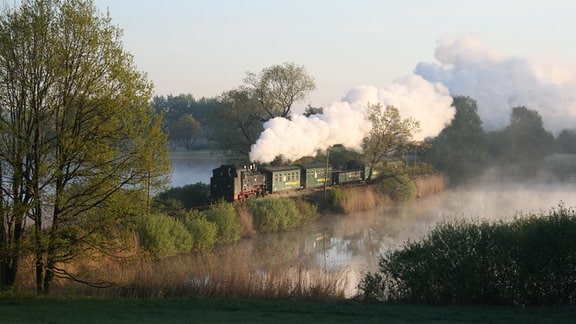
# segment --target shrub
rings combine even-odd
[[[302,218],[302,223],[305,223],[310,222],[318,218],[319,214],[318,213],[318,206],[307,201],[302,199],[298,199],[294,200],[294,202],[296,204],[296,208],[301,216]]]
[[[410,178],[407,174],[395,174],[390,176],[382,178],[379,183],[379,189],[385,194],[389,195],[393,200],[398,201],[410,201],[416,197],[416,185]]]
[[[576,243],[574,239],[576,232],[576,213],[561,206],[558,210],[553,210],[547,215],[531,215],[519,218],[511,223],[477,223],[461,221],[441,224],[433,230],[421,241],[407,243],[402,249],[384,254],[379,259],[379,273],[370,273],[364,277],[360,285],[366,299],[379,300],[393,300],[434,303],[481,304],[567,305],[572,303],[576,289]]]
[[[325,205],[324,208],[334,211],[339,213],[344,212],[343,207],[341,206],[343,198],[345,197],[345,193],[343,189],[336,187],[334,187],[326,193]]]
[[[189,251],[192,247],[193,243],[192,237],[182,223],[174,218],[163,214],[144,214],[136,218],[136,222],[138,234],[142,248],[155,258],[161,258],[171,256]]]
[[[171,188],[157,195],[154,200],[154,206],[162,211],[169,212],[174,212],[181,208],[187,209],[209,205],[210,199],[210,185],[198,182],[200,183],[186,185],[181,187],[177,187]]]
[[[216,225],[217,231],[217,238],[220,243],[230,243],[238,241],[241,236],[241,228],[236,208],[234,203],[228,203],[223,201],[214,205],[206,211],[206,219]]]
[[[314,208],[301,202],[299,203],[301,208],[299,211],[297,204],[294,200],[286,198],[272,197],[267,197],[265,198],[249,200],[249,207],[253,217],[253,221],[258,231],[267,232],[282,231],[300,226],[305,220],[310,218]]]
[[[211,222],[206,219],[206,215],[202,212],[194,210],[185,214],[182,218],[183,224],[192,236],[193,248],[200,249],[211,248],[216,244],[217,236],[218,232],[216,224]]]

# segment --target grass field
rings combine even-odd
[[[406,322],[503,323],[572,323],[576,321],[576,309],[570,308],[477,307],[392,305],[358,303],[353,301],[347,301],[331,303],[276,301],[233,299],[113,299],[50,297],[42,298],[34,297],[0,298],[0,323],[186,323],[336,323],[402,323]]]

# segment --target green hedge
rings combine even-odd
[[[548,305],[572,305],[576,290],[576,217],[574,210],[561,206],[548,214],[530,215],[518,218],[510,223],[467,222],[463,221],[441,224],[420,241],[407,243],[402,249],[384,254],[379,258],[379,272],[366,274],[360,286],[366,299],[385,301],[467,304]]]

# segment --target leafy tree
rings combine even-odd
[[[233,90],[228,91],[218,98],[219,104],[212,110],[211,119],[212,130],[209,137],[216,142],[223,149],[229,150],[229,152],[247,158],[250,151],[251,145],[255,143],[263,129],[263,123],[275,117],[289,118],[294,103],[304,100],[310,91],[316,89],[313,79],[309,76],[304,68],[293,63],[286,63],[282,65],[276,65],[264,69],[258,74],[248,72],[244,81],[245,85]]]
[[[212,112],[212,122],[215,127],[215,131],[211,132],[210,137],[218,144],[220,148],[228,150],[231,154],[238,154],[245,157],[249,155],[251,145],[254,144],[263,130],[262,121],[254,116],[254,109],[256,102],[249,92],[242,90],[232,90],[224,93],[219,99],[220,103]]]
[[[557,150],[560,153],[572,154],[576,154],[576,129],[569,130],[565,129],[561,131],[556,140],[556,144]]]
[[[554,144],[554,139],[552,134],[544,129],[542,119],[538,112],[524,107],[516,107],[512,109],[510,125],[501,131],[492,133],[490,139],[490,151],[502,168],[510,174],[514,176],[520,176],[531,175],[543,165],[546,157],[553,152]]]
[[[472,177],[479,174],[487,164],[488,155],[485,138],[485,134],[482,127],[482,122],[477,112],[477,107],[476,103],[472,98],[463,96],[454,97],[453,105],[456,109],[456,113],[452,123],[443,130],[436,138],[431,141],[432,148],[425,152],[425,158],[430,162],[438,169],[446,173],[452,184],[459,184]]]
[[[123,50],[120,40],[121,31],[111,23],[111,18],[98,16],[92,1],[24,0],[14,9],[6,7],[0,18],[0,158],[2,162],[0,176],[0,288],[13,287],[18,269],[18,261],[24,252],[26,220],[31,220],[29,242],[35,259],[37,293],[48,294],[51,281],[55,277],[78,279],[74,274],[65,271],[60,265],[95,251],[111,253],[111,242],[117,241],[118,225],[125,223],[132,204],[148,205],[154,187],[164,185],[169,167],[165,134],[161,130],[161,119],[155,117],[149,103],[152,87],[143,74],[136,70],[131,55]],[[126,199],[123,207],[117,202],[128,194],[134,199]]]
[[[168,130],[169,136],[169,140],[178,143],[183,143],[186,150],[190,150],[193,144],[197,141],[200,136],[202,132],[202,125],[191,115],[187,114],[182,116],[176,121],[169,125]]]
[[[152,100],[152,105],[156,113],[164,115],[165,127],[175,122],[183,116],[186,115],[192,115],[202,126],[209,126],[209,115],[214,106],[218,104],[216,98],[202,98],[198,100],[191,94],[182,94],[175,96],[171,95],[165,96],[154,96]]]
[[[304,100],[310,92],[316,88],[314,80],[307,72],[304,67],[291,63],[285,63],[281,65],[275,65],[264,69],[258,74],[248,72],[244,80],[246,88],[257,101],[258,105],[257,117],[263,122],[275,117],[282,117],[286,118],[290,116],[292,107],[294,103]]]
[[[367,179],[370,180],[372,176],[372,172],[375,166],[385,157],[398,156],[407,145],[409,144],[413,134],[419,130],[419,122],[411,118],[402,119],[397,108],[390,106],[383,108],[381,104],[368,104],[367,109],[369,118],[372,123],[372,128],[369,134],[363,141],[364,160],[370,169]]]

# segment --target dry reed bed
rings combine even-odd
[[[93,295],[105,297],[154,298],[217,297],[234,297],[276,299],[321,300],[332,300],[343,299],[348,282],[345,270],[330,272],[315,268],[306,268],[298,264],[292,266],[267,264],[263,261],[255,261],[245,252],[234,249],[226,249],[220,252],[198,252],[162,260],[141,260],[137,262],[103,262],[98,269],[88,275],[94,278],[113,278],[114,284],[107,288],[98,288],[62,281],[58,288],[60,292],[73,292],[85,295]]]

